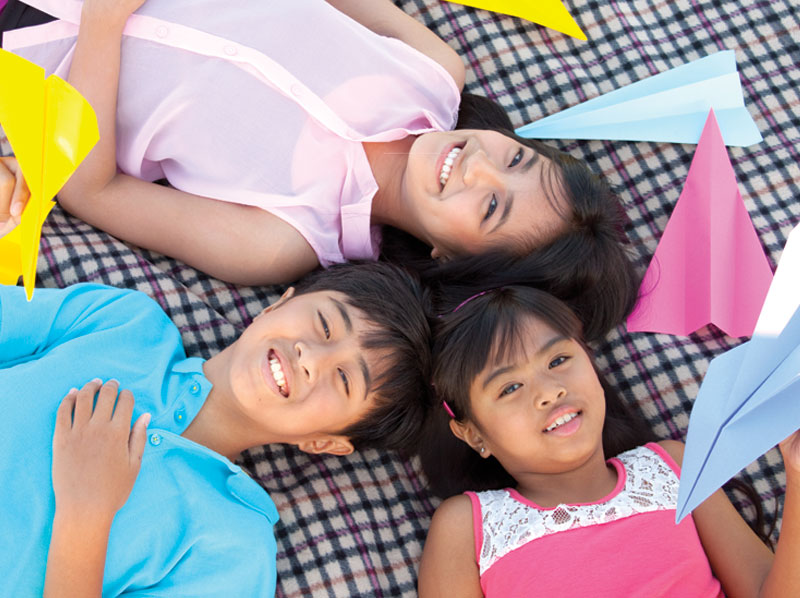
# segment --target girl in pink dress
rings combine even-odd
[[[0,17],[3,46],[68,79],[96,108],[101,132],[100,142],[58,197],[67,211],[126,241],[170,255],[222,279],[243,284],[287,283],[320,265],[384,256],[409,265],[410,249],[428,278],[454,277],[469,285],[486,275],[542,284],[607,326],[616,324],[625,313],[604,314],[604,304],[632,307],[638,285],[621,245],[620,204],[605,184],[579,162],[543,144],[514,137],[508,116],[490,100],[461,97],[465,74],[463,62],[443,40],[387,0],[294,0],[287,2],[196,0],[99,1],[91,0],[11,0]]]
[[[798,529],[800,519],[800,431],[781,443],[787,479],[782,533],[774,556],[739,515],[720,489],[676,526],[675,509],[684,444],[671,440],[649,444],[622,402],[601,382],[575,315],[560,301],[531,288],[507,287],[477,295],[443,318],[435,342],[436,363],[433,384],[442,403],[431,418],[421,462],[435,491],[443,496],[476,489],[444,500],[434,515],[419,570],[420,598],[436,596],[482,597],[640,597],[797,596],[800,586]]]

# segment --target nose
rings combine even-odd
[[[463,180],[466,186],[490,187],[497,189],[502,187],[503,180],[501,172],[487,154],[482,149],[478,149],[470,156],[466,160],[464,166]]]
[[[329,343],[324,344],[309,342],[297,341],[294,346],[297,362],[298,373],[308,384],[314,384],[317,380],[321,372],[325,370],[326,364],[331,360],[332,348]]]
[[[540,409],[547,408],[551,408],[552,406],[565,398],[567,394],[566,387],[557,380],[553,380],[548,383],[542,384],[535,395],[535,406]]]

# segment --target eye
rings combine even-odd
[[[324,333],[325,339],[328,340],[330,339],[330,330],[327,321],[324,317],[321,312],[318,312],[319,319]]]
[[[483,219],[484,222],[489,219],[496,210],[498,204],[496,196],[492,195],[487,211]]]
[[[506,396],[511,394],[523,386],[521,383],[513,383],[504,387],[500,392],[500,396]]]
[[[551,369],[557,367],[567,361],[570,358],[567,356],[559,356],[553,360],[548,364],[548,368]]]
[[[520,149],[514,157],[509,165],[510,168],[512,168],[521,162],[522,159],[524,154],[524,151],[521,147]]]
[[[346,373],[342,370],[341,369],[337,369],[339,375],[342,380],[346,394],[349,396],[350,395],[350,391],[349,380]]]

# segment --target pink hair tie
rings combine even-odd
[[[443,406],[446,411],[452,419],[456,419],[455,415],[453,411],[445,400],[443,400],[442,403]]]
[[[457,306],[453,309],[451,313],[455,313],[468,303],[473,300],[488,293],[489,292],[496,289],[488,289],[477,293],[469,297],[463,301]]]

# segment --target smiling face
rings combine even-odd
[[[526,474],[544,474],[563,473],[579,468],[593,458],[602,457],[602,432],[605,414],[604,393],[590,358],[580,343],[557,332],[540,320],[527,316],[523,322],[520,336],[524,347],[498,360],[490,358],[490,363],[472,382],[469,392],[473,421],[465,424],[452,423],[454,427],[462,426],[465,435],[457,434],[478,450],[484,448],[483,456],[494,455],[515,480]]]
[[[526,249],[548,242],[565,227],[569,211],[555,173],[552,161],[531,148],[499,132],[488,130],[455,130],[457,131],[427,133],[417,138],[411,148],[402,184],[402,193],[414,218],[418,221],[418,237],[433,247],[433,257],[475,254],[492,248],[514,246],[525,240]]]
[[[381,356],[362,349],[359,340],[371,327],[360,311],[347,304],[345,295],[334,291],[317,291],[293,297],[291,288],[280,300],[261,313],[230,348],[228,383],[240,412],[272,442],[298,444],[305,450],[315,441],[332,436],[365,416],[374,405],[375,397],[371,391],[372,377]]]

